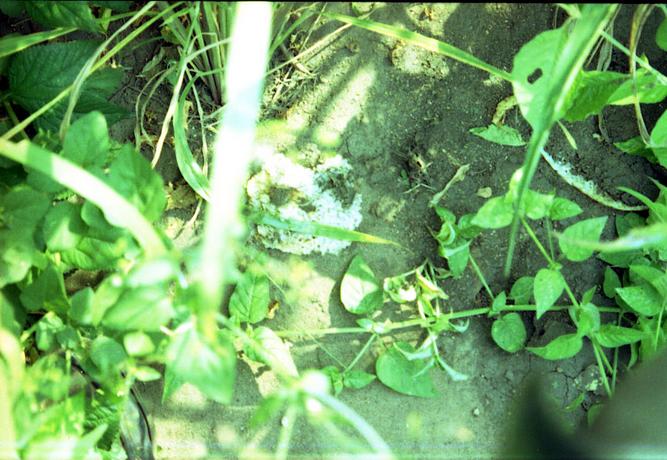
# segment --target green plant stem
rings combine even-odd
[[[471,252],[469,255],[469,260],[476,274],[480,280],[484,288],[490,297],[491,300],[493,301],[495,297],[478,265],[473,256]]]
[[[345,368],[344,373],[349,372],[357,363],[361,358],[368,350],[372,344],[378,336],[377,334],[372,334],[364,346],[349,365]]]
[[[289,450],[289,445],[292,435],[296,420],[297,412],[294,404],[290,404],[287,408],[285,414],[281,420],[281,429],[277,447],[276,450],[276,459],[281,460],[286,460]]]
[[[547,261],[550,267],[554,267],[555,262],[548,253],[537,237],[533,230],[522,216],[520,219],[525,229],[541,253]],[[561,276],[563,279],[564,288],[573,305],[577,308],[581,307],[580,306],[569,285],[561,273]]]
[[[314,336],[319,335],[352,334],[370,333],[368,329],[360,327],[335,327],[331,328],[327,328],[304,331],[298,330],[287,330],[275,331],[278,336],[283,337],[288,337],[308,335]],[[399,330],[418,326],[426,329],[436,323],[437,318],[430,318],[426,319],[418,318],[414,318],[404,321],[383,325],[384,331],[376,334],[383,335]],[[447,317],[450,320],[463,319],[475,316],[487,315],[492,311],[492,307],[481,307],[483,308],[470,309],[458,311],[442,315]],[[497,312],[537,312],[537,305],[510,305],[494,310]],[[597,307],[601,313],[610,313],[619,314],[621,309],[614,307]],[[546,312],[565,311],[572,307],[570,305],[551,306]]]
[[[612,396],[612,392],[609,383],[600,355],[601,353],[599,349],[597,344],[593,341],[593,349],[596,360],[603,380],[603,384],[605,388],[606,393],[610,398]]]

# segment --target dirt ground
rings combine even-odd
[[[274,318],[266,323],[275,330],[288,329],[311,330],[334,326],[354,326],[355,318],[344,310],[339,299],[340,280],[354,254],[361,254],[380,278],[408,271],[427,259],[444,266],[430,231],[439,228],[438,218],[427,204],[435,191],[441,190],[462,164],[471,165],[465,180],[452,187],[442,203],[458,215],[474,212],[484,203],[477,190],[489,186],[494,197],[505,192],[509,178],[523,161],[524,149],[495,145],[468,133],[471,128],[489,125],[498,102],[511,94],[510,84],[492,79],[486,73],[444,57],[422,51],[366,31],[351,28],[306,63],[314,77],[301,75],[275,104],[289,107],[278,114],[293,124],[304,123],[308,128],[299,142],[312,142],[311,133],[325,133],[341,139],[337,152],[353,164],[357,188],[363,197],[363,220],[359,230],[399,242],[406,250],[387,246],[354,244],[338,255],[289,256],[273,250],[271,270],[282,290],[272,292],[281,305]],[[513,403],[529,373],[544,376],[556,401],[564,408],[585,390],[584,403],[563,414],[572,428],[585,421],[586,409],[601,397],[599,391],[586,391],[595,375],[591,349],[585,349],[574,358],[560,362],[545,361],[525,351],[509,354],[496,347],[490,336],[491,319],[473,318],[465,334],[444,334],[438,343],[448,363],[471,379],[454,383],[442,371],[432,371],[439,397],[426,400],[399,394],[376,382],[361,390],[345,390],[340,397],[370,423],[400,458],[494,458],[502,445]],[[185,386],[162,405],[160,382],[139,388],[154,427],[158,458],[234,457],[237,448],[248,441],[248,420],[260,399],[275,387],[275,377],[264,369],[253,369],[240,361],[234,401],[227,408],[207,401],[192,387]],[[504,70],[511,71],[513,57],[521,46],[541,31],[554,27],[555,7],[542,4],[381,4],[371,16],[373,20],[402,26],[456,46]],[[623,155],[610,144],[596,140],[597,119],[566,125],[579,144],[576,153],[556,127],[547,151],[572,163],[576,171],[618,199],[627,199],[616,191],[617,186],[631,187],[653,198],[656,193],[647,177],[661,178],[642,158]],[[520,237],[510,280],[501,276],[509,233],[505,229],[482,234],[471,249],[493,292],[507,291],[516,278],[534,273],[546,264],[525,234]],[[318,368],[340,361],[349,363],[363,344],[364,336],[338,335],[292,342],[292,353],[299,369]],[[583,218],[616,213],[594,202],[570,187],[543,161],[532,187],[574,200],[585,210]],[[447,280],[443,286],[449,297],[445,307],[457,310],[488,306],[490,302],[475,274],[468,270],[460,280]],[[315,428],[299,423],[290,448],[290,458],[318,458],[341,454],[341,449]],[[526,314],[530,345],[541,345],[571,328],[567,315],[548,314],[539,321]],[[577,295],[602,281],[603,262],[593,259],[580,264],[566,263],[563,273]],[[632,110],[605,110],[606,127],[613,142],[637,135]],[[615,36],[627,44],[631,7],[616,20]],[[519,129],[527,140],[529,130],[515,108],[508,113],[506,123]],[[275,422],[261,447],[271,453],[280,423]],[[313,42],[341,25],[331,22],[317,30]],[[329,5],[330,9],[351,15],[349,2]],[[359,363],[358,368],[373,372],[372,354]],[[176,172],[168,164],[161,167],[167,180],[176,180]],[[401,317],[396,306],[388,303],[384,309],[394,318]],[[614,237],[611,217],[602,238]],[[615,53],[613,63],[622,70],[626,60]],[[650,59],[656,48],[647,42],[646,49]],[[657,25],[648,23],[646,38]],[[268,87],[269,94],[279,82],[273,80]],[[417,340],[414,332],[402,338]],[[186,239],[193,238],[193,229],[188,229]],[[606,303],[597,293],[595,303]]]

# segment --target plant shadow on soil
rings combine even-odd
[[[276,330],[355,326],[355,318],[344,310],[339,299],[340,280],[354,254],[361,254],[380,279],[410,270],[428,258],[443,266],[430,231],[440,227],[436,214],[427,206],[434,192],[442,189],[462,164],[471,165],[465,180],[453,186],[441,203],[459,216],[476,211],[484,202],[477,191],[488,186],[494,196],[504,193],[510,176],[523,162],[524,149],[494,145],[469,133],[470,128],[489,125],[497,104],[512,93],[508,83],[494,81],[485,72],[353,27],[306,64],[318,77],[299,82],[298,97],[291,101],[287,121],[304,122],[311,130],[333,133],[342,140],[338,152],[354,166],[357,187],[363,197],[363,221],[359,230],[399,242],[405,249],[387,246],[354,244],[338,255],[290,256],[272,250],[269,269],[284,291],[272,293],[282,304],[268,325]],[[584,404],[565,414],[572,428],[585,422],[585,408],[600,398],[601,390],[591,391],[593,353],[587,347],[573,359],[555,362],[542,360],[525,351],[510,355],[497,347],[490,338],[491,319],[477,317],[464,334],[443,334],[438,343],[448,363],[471,379],[454,383],[442,371],[432,371],[439,397],[423,399],[400,395],[376,382],[361,390],[345,390],[340,396],[378,431],[399,458],[494,458],[503,441],[513,402],[529,372],[544,376],[554,398],[563,408],[585,391]],[[224,407],[206,401],[187,385],[162,406],[161,383],[142,386],[148,412],[152,414],[159,458],[189,458],[231,455],[233,449],[246,441],[248,421],[255,406],[277,383],[273,375],[240,362],[233,404]],[[512,58],[523,44],[542,31],[553,27],[554,8],[548,5],[418,4],[385,4],[370,16],[376,21],[400,25],[454,45],[502,69],[511,70]],[[657,194],[647,177],[661,178],[660,173],[641,158],[624,155],[610,145],[594,140],[598,120],[591,120],[567,125],[580,146],[575,153],[557,127],[553,130],[548,151],[572,163],[577,173],[594,180],[610,195],[623,199],[614,189],[622,184],[653,198]],[[521,275],[532,275],[547,264],[524,233],[519,237],[511,279],[504,280],[502,273],[508,238],[507,230],[486,232],[475,241],[471,251],[495,294],[507,289]],[[363,344],[364,337],[340,335],[294,341],[292,352],[299,369],[318,368],[337,362],[349,363]],[[582,217],[611,216],[602,238],[613,238],[612,211],[594,202],[570,187],[543,161],[532,187],[576,201],[584,210]],[[456,310],[488,306],[490,301],[476,276],[469,269],[460,280],[447,280],[443,286],[449,298],[444,307]],[[341,451],[313,428],[301,424],[291,442],[290,457],[316,458]],[[572,328],[566,313],[547,315],[537,322],[532,314],[523,315],[529,332],[529,345],[541,345]],[[578,264],[564,262],[564,274],[578,297],[587,289],[602,282],[603,263],[594,258]],[[608,131],[614,142],[636,136],[636,126],[631,109],[605,110]],[[616,36],[626,42],[632,11],[625,7],[616,22]],[[519,129],[527,140],[528,129],[515,108],[505,122]],[[274,449],[279,420],[275,419],[263,448]],[[359,369],[374,371],[372,353],[357,364]],[[341,25],[330,22],[315,32],[320,38]],[[384,309],[392,319],[400,317],[397,305],[386,304]],[[648,58],[660,69],[664,62],[652,57],[655,46],[647,43]],[[342,13],[351,14],[349,3],[329,5]],[[657,25],[653,16],[643,35],[650,38]],[[402,333],[401,339],[418,340],[418,332]],[[545,232],[537,222],[535,230],[544,242]],[[648,124],[656,122],[654,113],[646,113]],[[606,301],[597,293],[594,301],[602,306]],[[304,133],[301,143],[307,143],[311,135]]]

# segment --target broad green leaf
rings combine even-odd
[[[565,281],[559,271],[544,268],[539,270],[534,280],[533,289],[533,294],[536,304],[536,315],[538,319],[547,311],[551,308],[561,295],[565,287]]]
[[[451,271],[453,278],[459,278],[463,273],[467,266],[470,254],[469,251],[470,241],[465,240],[458,238],[455,242],[450,245],[446,246],[442,244],[439,245],[438,250],[439,255],[447,260],[449,269]]]
[[[351,370],[343,374],[343,382],[344,386],[348,388],[359,389],[363,388],[368,385],[372,382],[377,378],[375,375],[362,371],[358,370]]]
[[[491,332],[494,342],[502,349],[510,353],[514,353],[524,348],[524,345],[527,338],[527,334],[524,323],[519,314],[515,312],[511,312],[495,320],[492,326]]]
[[[584,336],[590,336],[590,334],[598,331],[600,327],[600,314],[597,306],[591,303],[582,303],[580,307],[574,311],[578,334]]]
[[[607,216],[597,217],[580,221],[568,227],[559,238],[559,246],[564,255],[571,261],[581,261],[585,260],[591,256],[593,251],[575,243],[583,242],[590,243],[597,243],[605,226],[607,220]]]
[[[341,300],[345,308],[350,312],[355,314],[364,315],[372,313],[382,307],[383,301],[383,292],[382,287],[376,278],[373,272],[361,256],[357,255],[352,260],[347,271],[344,276],[341,283]]]
[[[53,206],[46,215],[43,226],[43,235],[48,249],[53,252],[63,251],[72,249],[77,246],[86,232],[87,228],[80,215],[81,211],[81,205],[76,205],[69,202],[61,202]]]
[[[646,332],[635,329],[609,324],[603,324],[595,335],[597,340],[603,347],[614,348],[637,342],[646,337]]]
[[[509,225],[512,221],[513,214],[514,210],[512,204],[508,202],[502,197],[495,197],[486,201],[482,207],[480,208],[471,222],[472,224],[482,228],[491,229],[498,229]]]
[[[509,298],[514,300],[515,304],[520,305],[524,304],[528,304],[533,294],[534,277],[528,276],[523,276],[516,280],[511,289],[509,296]]]
[[[1,217],[5,226],[12,230],[31,235],[50,207],[50,201],[48,196],[25,185],[20,185],[13,188],[6,194],[0,198],[0,209],[2,209]]]
[[[654,154],[661,166],[667,167],[667,111],[663,112],[663,113],[655,124],[650,134],[650,141],[652,146],[652,150]]]
[[[36,44],[53,39],[69,33],[74,29],[70,28],[65,29],[61,28],[59,29],[23,35],[8,35],[0,38],[0,58],[6,57]]]
[[[252,349],[247,350],[249,358],[267,365],[280,375],[298,376],[298,371],[292,357],[289,347],[274,331],[267,327],[261,326],[253,330],[251,337],[263,354],[257,353],[257,351]]]
[[[110,329],[119,330],[140,330],[150,332],[156,332],[171,319],[175,314],[166,285],[158,285],[126,290],[114,305],[107,310],[102,320],[102,325]]]
[[[36,258],[36,249],[32,237],[28,234],[7,230],[0,230],[0,287],[21,281],[25,277]]]
[[[69,309],[69,301],[65,292],[64,282],[62,273],[56,267],[49,265],[36,279],[23,290],[20,296],[21,301],[28,311],[33,312],[46,310],[55,312],[62,315],[66,314]]]
[[[620,86],[609,98],[606,104],[617,105],[626,105],[633,104],[638,97],[641,103],[654,103],[661,102],[667,95],[667,88],[657,76],[644,69],[637,69],[635,82],[630,78]]]
[[[255,273],[251,271],[246,271],[241,278],[232,295],[229,302],[229,308],[230,314],[242,322],[247,322],[253,324],[260,322],[265,318],[268,312],[269,303],[270,299],[269,294],[269,280],[263,275]]]
[[[521,135],[517,130],[509,126],[492,124],[486,127],[471,128],[469,131],[473,134],[486,140],[497,144],[509,146],[522,146],[526,144]]]
[[[124,13],[130,10],[134,2],[133,0],[92,0],[90,4],[97,6],[110,9],[113,11]]]
[[[549,211],[549,218],[555,221],[562,220],[576,216],[582,213],[583,211],[580,206],[576,203],[570,200],[560,197],[555,197],[552,203],[551,207]]]
[[[376,373],[379,380],[388,387],[400,393],[414,396],[430,398],[437,395],[434,389],[426,360],[422,359],[409,360],[403,352],[412,353],[416,351],[409,343],[403,342],[396,342],[381,355],[376,362]]]
[[[6,0],[0,3],[0,10],[6,15],[12,17],[17,17],[21,15],[24,11],[25,7],[25,2],[21,0]]]
[[[631,309],[640,314],[646,316],[652,316],[656,315],[662,310],[663,300],[655,289],[647,285],[639,285],[637,286],[630,286],[616,289],[616,292],[620,297]]]
[[[526,193],[522,208],[528,218],[535,220],[542,219],[548,215],[552,206],[554,199],[554,195],[543,194],[529,189]]]
[[[87,170],[92,171],[96,168],[101,168],[105,163],[109,154],[110,144],[107,123],[102,113],[95,111],[83,116],[72,124],[68,130],[64,141],[62,155],[66,158]]]
[[[661,23],[657,30],[655,39],[656,43],[663,51],[667,51],[667,17]]]
[[[320,370],[329,377],[335,396],[338,396],[342,391],[344,389],[343,376],[342,372],[335,366],[326,366]]]
[[[113,339],[105,336],[99,336],[91,343],[90,353],[90,357],[93,362],[102,373],[102,374],[107,375],[119,370],[127,358],[127,355],[121,345]]]
[[[527,347],[527,350],[547,360],[558,360],[567,359],[573,357],[581,350],[583,343],[582,337],[576,334],[566,334],[558,337],[545,346],[541,347]]]
[[[93,324],[93,320],[94,316],[93,311],[93,301],[95,293],[89,286],[76,292],[70,299],[71,308],[68,313],[69,317],[76,322],[83,325],[88,325]]]
[[[614,298],[616,294],[616,289],[622,287],[620,279],[614,270],[610,267],[606,267],[604,272],[603,291],[606,297],[610,298]]]
[[[667,273],[664,271],[650,266],[642,265],[630,265],[630,278],[633,283],[638,281],[637,278],[650,284],[659,294],[663,299],[667,299]]]
[[[110,166],[107,181],[115,190],[125,197],[140,210],[146,219],[152,222],[160,217],[166,206],[166,196],[164,191],[162,178],[151,167],[149,162],[131,146],[126,144],[120,150]],[[112,216],[104,209],[105,216],[110,223],[117,226],[122,226],[122,222],[115,222]]]
[[[618,236],[624,236],[632,229],[646,226],[646,219],[638,214],[630,212],[625,214],[617,215],[615,219],[615,226]]]
[[[78,40],[64,43],[53,43],[32,47],[22,52],[13,58],[8,70],[10,97],[30,113],[36,111],[73,83],[82,67],[99,46],[98,42]],[[74,119],[95,110],[100,110],[105,116],[108,123],[112,124],[128,116],[129,112],[125,109],[107,101],[113,94],[120,84],[123,74],[121,69],[104,68],[94,73],[86,80],[75,110]],[[35,121],[36,125],[46,130],[57,131],[66,109],[68,101],[64,99]]]
[[[96,33],[102,32],[101,28],[97,23],[86,1],[34,1],[26,2],[26,12],[30,15],[33,20],[46,28],[67,27],[75,27],[81,30]]]
[[[117,267],[130,249],[135,247],[129,238],[122,238],[113,243],[85,236],[81,239],[76,247],[61,252],[61,257],[63,262],[70,266],[86,270],[103,270]]]
[[[614,143],[614,146],[625,153],[632,155],[636,155],[641,156],[653,163],[657,163],[658,160],[653,152],[644,142],[641,136],[636,136],[634,137],[622,142],[618,142]]]
[[[38,321],[36,325],[36,344],[38,349],[45,352],[49,352],[56,344],[56,334],[64,329],[65,325],[60,317],[51,312],[49,312]]]
[[[155,349],[154,343],[148,335],[140,331],[127,333],[123,338],[123,342],[125,349],[130,356],[144,356],[152,353]]]
[[[491,309],[494,313],[495,312],[502,310],[507,304],[507,296],[505,292],[506,291],[501,291],[493,300]]]
[[[166,364],[179,380],[195,385],[202,393],[214,401],[224,404],[229,404],[232,398],[235,375],[236,353],[230,341],[222,333],[218,333],[216,341],[211,344],[204,340],[197,331],[192,322],[180,326],[172,338],[166,352]]]
[[[568,96],[567,109],[564,119],[571,122],[584,120],[590,116],[599,113],[606,104],[611,95],[619,88],[621,84],[628,80],[628,76],[622,73],[607,71],[581,71],[578,75],[573,88]]]

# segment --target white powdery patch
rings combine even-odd
[[[247,182],[247,191],[250,206],[256,210],[263,211],[283,219],[292,219],[305,222],[314,222],[353,230],[358,227],[362,219],[361,211],[362,197],[357,192],[347,208],[337,197],[332,189],[321,185],[335,183],[335,187],[343,188],[346,193],[354,189],[348,178],[351,170],[350,164],[339,155],[329,158],[313,170],[295,163],[287,157],[266,148],[257,153],[263,168]],[[350,242],[280,230],[270,226],[257,225],[257,235],[262,243],[267,247],[295,254],[309,254],[313,252],[336,254],[351,244]],[[283,197],[280,201],[274,198],[277,194]]]

